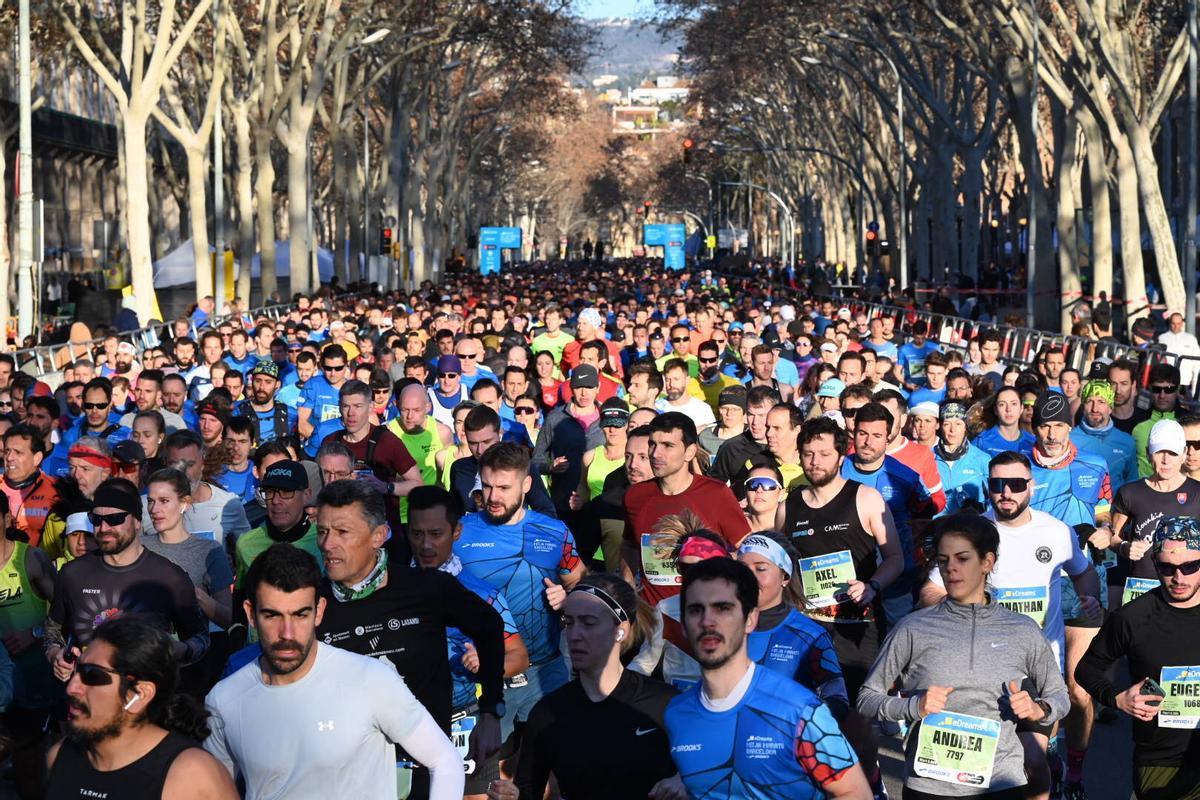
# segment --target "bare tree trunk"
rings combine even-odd
[[[187,193],[188,197],[190,232],[196,271],[196,295],[199,299],[213,294],[213,264],[211,260],[206,211],[206,179],[208,175],[205,152],[189,148],[185,149],[188,179]],[[218,299],[217,305],[218,310],[224,299]]]
[[[7,349],[7,332],[5,326],[11,312],[8,292],[3,288],[8,286],[11,267],[11,250],[9,245],[8,208],[8,191],[4,190],[0,192],[0,348]],[[7,166],[6,151],[6,144],[12,134],[11,128],[0,128],[0,182],[8,187],[6,171]]]
[[[248,107],[244,102],[233,105],[233,115],[236,151],[234,182],[238,223],[238,246],[239,266],[236,294],[252,305],[251,296],[252,287],[251,278],[252,260],[256,250],[254,232],[253,154],[251,150],[251,133]],[[265,295],[261,303],[268,304]]]
[[[1148,313],[1142,251],[1138,178],[1133,156],[1126,137],[1122,134],[1114,143],[1117,154],[1117,176],[1120,225],[1120,240],[1126,313],[1125,324],[1128,328],[1137,317],[1144,316]]]
[[[308,229],[307,213],[311,199],[308,194],[307,167],[308,152],[306,136],[298,136],[293,132],[285,142],[287,153],[287,178],[290,278],[292,293],[311,294],[309,239],[311,233]]]
[[[1082,106],[1077,113],[1085,139],[1088,177],[1092,207],[1091,246],[1089,251],[1092,274],[1092,294],[1098,297],[1103,290],[1108,297],[1112,298],[1113,269],[1112,222],[1108,182],[1108,174],[1104,143],[1099,126],[1093,114]]]
[[[1079,259],[1075,213],[1077,198],[1075,188],[1079,178],[1077,163],[1079,144],[1078,119],[1076,115],[1068,112],[1063,118],[1061,128],[1062,143],[1056,172],[1059,287],[1061,291],[1060,314],[1060,331],[1070,332],[1072,305],[1080,300]],[[1056,129],[1055,136],[1061,132]]]
[[[257,198],[257,212],[261,284],[264,302],[277,290],[276,247],[276,235],[274,193],[275,170],[271,154],[272,137],[270,132],[260,129],[256,132],[255,145],[255,157],[257,164],[255,184],[255,194]]]
[[[1147,125],[1138,125],[1127,131],[1137,173],[1139,191],[1147,227],[1155,254],[1155,259],[1164,301],[1169,310],[1183,311],[1186,300],[1186,295],[1174,240],[1158,176],[1158,167],[1153,150],[1153,145]]]
[[[128,190],[125,208],[125,231],[132,276],[131,281],[134,307],[142,324],[148,323],[154,315],[154,297],[149,215],[146,136],[147,116],[126,116],[123,147]]]

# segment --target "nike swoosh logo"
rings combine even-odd
[[[1002,647],[1005,645],[1002,643],[990,643],[990,647],[994,649],[997,648]]]
[[[643,729],[639,728],[635,730],[635,736],[639,737],[653,732],[657,730],[657,728]]]

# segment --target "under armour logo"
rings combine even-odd
[[[318,732],[334,731],[335,726],[333,720],[323,721],[318,721],[317,726]]]

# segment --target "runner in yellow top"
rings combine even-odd
[[[630,413],[624,400],[613,397],[601,405],[600,424],[604,439],[604,444],[584,453],[580,485],[578,491],[580,499],[585,502],[598,497],[603,491],[605,480],[610,473],[623,467],[625,449]]]
[[[448,427],[440,423],[430,416],[431,402],[425,387],[419,383],[412,383],[401,390],[397,400],[399,415],[388,424],[387,428],[401,440],[418,465],[424,485],[436,484],[437,470],[437,456],[442,450],[453,446],[453,436]],[[399,507],[401,521],[407,522],[408,498],[401,497]]]

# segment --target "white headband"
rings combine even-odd
[[[791,558],[780,544],[766,536],[758,535],[752,535],[743,540],[737,551],[739,555],[750,554],[755,554],[765,558],[780,568],[783,572],[789,576],[793,573],[793,563]]]

